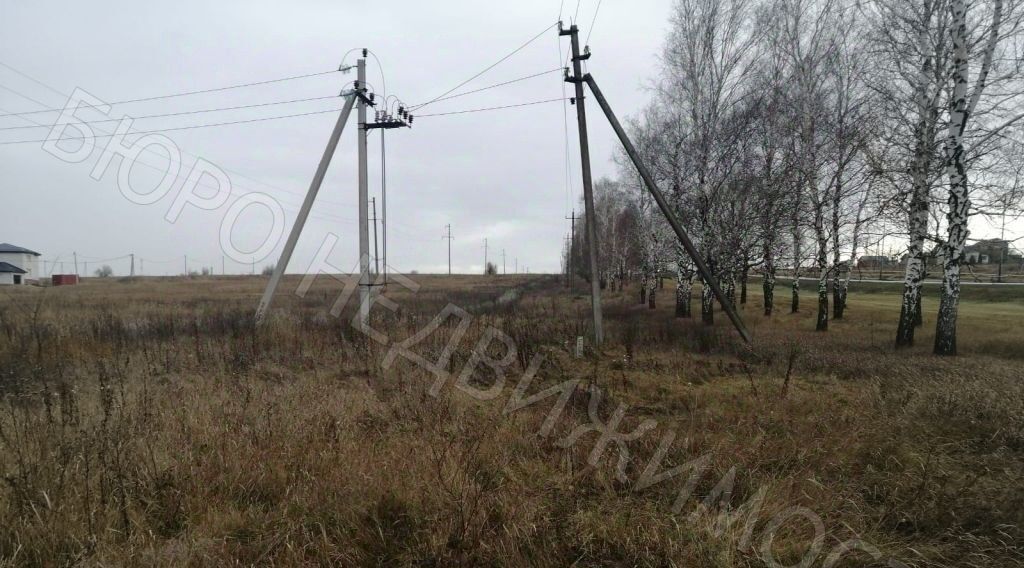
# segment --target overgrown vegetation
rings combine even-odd
[[[519,349],[501,395],[481,403],[447,382],[436,397],[428,394],[437,377],[402,357],[383,369],[387,347],[352,329],[350,308],[338,320],[326,314],[340,290],[324,277],[302,298],[283,294],[268,328],[256,332],[251,315],[263,281],[257,278],[151,279],[5,292],[0,303],[0,566],[105,565],[604,565],[763,566],[768,557],[795,566],[813,544],[812,526],[798,516],[766,536],[773,515],[799,505],[821,517],[824,529],[819,566],[838,545],[856,536],[909,566],[1006,566],[1023,564],[1024,388],[1020,380],[1022,304],[963,301],[960,359],[933,359],[926,345],[897,355],[890,349],[898,294],[850,295],[851,318],[835,322],[838,334],[814,333],[814,314],[761,317],[758,295],[744,308],[757,341],[749,347],[738,344],[731,330],[673,317],[673,306],[636,306],[636,289],[607,294],[607,346],[576,360],[575,337],[586,334],[586,301],[569,299],[559,280],[496,277],[416,277],[422,288],[415,294],[392,286],[397,312],[375,307],[372,325],[397,341],[414,335],[451,302],[474,314],[467,332],[452,353],[450,367],[457,375],[490,325],[511,336]],[[602,421],[620,404],[630,405],[618,432],[630,432],[646,418],[657,420],[657,428],[631,443],[625,482],[617,476],[615,447],[595,466],[587,462],[597,434],[564,448],[557,442],[588,421],[588,391],[575,389],[549,436],[539,435],[554,398],[511,413],[502,412],[511,391],[535,354],[545,359],[529,394],[571,378],[599,388]],[[688,474],[639,492],[635,482],[668,431],[678,434],[663,461],[663,469],[709,455],[708,468],[680,512],[671,510]],[[723,529],[717,513],[751,502],[763,490],[764,500],[747,547],[742,522]],[[413,349],[435,362],[456,329],[447,323]],[[730,494],[699,505],[732,470],[736,476]],[[851,550],[835,566],[871,566],[869,555]],[[480,371],[467,379],[478,390],[495,385],[494,374]]]

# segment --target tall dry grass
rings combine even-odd
[[[350,327],[350,309],[339,320],[325,315],[339,289],[324,278],[303,298],[284,295],[268,328],[256,331],[251,318],[260,279],[157,280],[6,293],[0,300],[0,566],[93,565],[539,565],[762,566],[770,556],[786,566],[799,562],[815,538],[809,522],[787,522],[770,540],[764,531],[774,516],[801,505],[821,517],[824,529],[819,566],[840,543],[859,537],[909,566],[1009,566],[1023,563],[1024,392],[1019,365],[1024,339],[1012,324],[1014,304],[964,305],[963,358],[936,359],[923,347],[900,355],[891,351],[891,316],[885,295],[853,296],[848,317],[825,334],[813,333],[813,314],[760,319],[756,295],[744,313],[756,335],[753,346],[738,345],[729,329],[673,319],[670,305],[651,313],[628,292],[607,298],[608,343],[601,352],[573,358],[574,337],[586,333],[586,301],[568,299],[557,282],[543,279],[422,277],[418,294],[392,290],[398,311],[376,310],[372,325],[396,339],[411,337],[451,301],[470,309],[474,320],[450,360],[460,370],[489,326],[504,330],[520,347],[508,380],[515,382],[536,354],[546,357],[531,392],[570,379],[601,388],[600,415],[606,420],[620,403],[629,406],[621,431],[632,431],[645,417],[657,420],[657,428],[631,444],[626,482],[617,477],[615,450],[595,465],[588,462],[596,434],[566,448],[557,442],[588,420],[588,392],[576,389],[549,436],[538,435],[554,399],[507,415],[503,410],[512,383],[493,401],[480,402],[447,384],[436,397],[428,394],[435,377],[402,357],[387,370],[379,365],[388,349]],[[682,511],[671,511],[686,476],[638,492],[634,483],[668,431],[677,433],[663,467],[708,455],[708,467]],[[719,525],[720,513],[738,508],[763,494],[749,547],[741,524]],[[455,326],[447,325],[415,348],[431,360],[442,353]],[[732,470],[736,478],[727,498],[700,504]],[[851,551],[836,566],[871,566],[868,555]],[[481,371],[470,377],[473,387],[487,389],[497,378]],[[524,290],[519,301],[495,301],[512,285]]]

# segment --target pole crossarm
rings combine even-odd
[[[587,73],[583,77],[619,139],[627,153],[659,207],[676,234],[684,248],[693,261],[705,283],[710,285],[715,296],[738,332],[747,343],[751,343],[751,337],[731,302],[726,297],[717,280],[711,273],[703,259],[692,243],[687,233],[670,208],[665,198],[641,159],[638,153],[591,74]]]

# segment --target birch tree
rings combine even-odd
[[[722,191],[729,181],[735,159],[735,149],[725,125],[726,119],[743,98],[744,81],[751,73],[757,37],[752,22],[753,1],[749,0],[678,0],[674,8],[671,32],[664,54],[664,78],[658,92],[688,121],[687,135],[681,142],[687,174],[674,185],[674,203],[693,212],[693,231],[698,249],[714,275],[721,276],[723,265],[721,261],[722,245],[716,215]],[[702,321],[710,325],[714,320],[713,297],[710,286],[706,281],[702,287]]]
[[[943,253],[943,285],[936,325],[934,352],[940,355],[955,355],[957,351],[956,334],[960,287],[960,269],[964,256],[964,249],[968,236],[968,224],[971,202],[965,146],[965,134],[971,117],[984,93],[1000,39],[1006,3],[1002,0],[992,0],[990,8],[990,20],[983,30],[987,37],[975,57],[980,63],[973,87],[969,87],[970,80],[971,44],[968,15],[969,3],[965,0],[950,0],[950,36],[952,47],[952,63],[949,125],[944,143],[948,184],[947,213],[947,233]],[[1013,4],[1011,8],[1015,13],[1017,6]]]

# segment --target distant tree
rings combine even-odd
[[[268,276],[272,275],[276,268],[276,264],[271,264],[264,266],[261,273],[264,276]]]
[[[201,275],[204,276],[209,276],[212,274],[212,270],[208,267],[203,267],[201,271]]]
[[[107,278],[113,276],[114,272],[112,268],[108,265],[104,265],[98,269],[94,271],[95,276],[101,278]]]
[[[495,264],[491,262],[488,262],[485,269],[485,275],[496,275],[497,273],[497,268]]]

